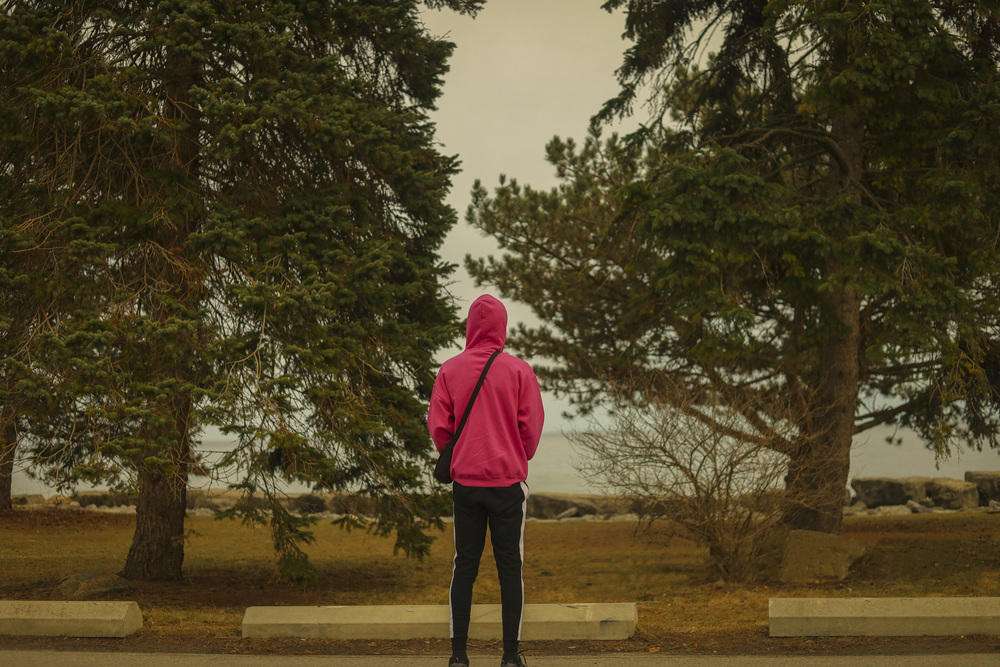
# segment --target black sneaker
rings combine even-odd
[[[501,667],[526,667],[527,664],[522,652],[520,652],[516,655],[512,656],[503,656],[501,663]]]
[[[467,658],[463,660],[455,656],[452,656],[449,661],[449,667],[469,667],[469,662]]]

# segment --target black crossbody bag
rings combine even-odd
[[[434,469],[434,478],[443,484],[449,484],[453,482],[450,471],[454,448],[460,436],[489,369],[500,350],[496,350],[491,356],[483,369],[455,433],[440,455]]]

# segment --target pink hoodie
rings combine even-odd
[[[493,487],[508,486],[524,481],[527,475],[527,463],[536,451],[543,424],[544,414],[538,382],[532,368],[521,359],[502,352],[492,364],[454,451],[451,472],[453,480],[465,486]],[[439,452],[444,449],[456,430],[482,370],[493,352],[505,346],[507,314],[502,302],[489,295],[482,295],[471,305],[468,316],[466,350],[442,364],[434,384],[428,418],[430,433]]]

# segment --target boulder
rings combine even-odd
[[[123,493],[101,490],[91,490],[89,491],[79,491],[73,494],[73,499],[77,501],[81,507],[110,507],[131,506],[136,504],[136,496]]]
[[[45,504],[51,507],[62,509],[72,509],[79,508],[80,504],[71,498],[60,495],[53,495],[45,500]]]
[[[976,484],[979,495],[979,501],[981,506],[989,506],[991,501],[1000,501],[1000,471],[967,471],[964,477],[965,481]]]
[[[787,495],[784,489],[770,489],[763,491],[744,494],[737,497],[736,501],[741,508],[745,508],[757,516],[772,516],[781,512]],[[668,500],[662,504],[663,513],[668,516],[676,511],[681,511],[686,509],[687,502],[681,498],[680,502]],[[850,492],[845,487],[844,506],[851,504]],[[631,509],[637,509],[637,505],[633,503]]]
[[[363,516],[370,517],[375,515],[375,502],[370,496],[358,495],[346,493],[331,493],[326,500],[326,511],[337,514],[346,515]]]
[[[319,495],[308,493],[289,495],[289,502],[291,511],[304,515],[317,514],[327,511],[327,500]]]
[[[818,579],[832,579],[843,580],[847,575],[851,566],[864,555],[867,546],[862,542],[826,533],[802,530],[781,531],[765,541],[758,562],[759,574],[766,580],[788,583],[812,582]]]
[[[573,494],[529,494],[527,501],[527,515],[532,518],[547,519],[553,519],[564,518],[568,516],[582,516],[602,513],[599,507],[599,503],[595,497]]]
[[[845,504],[843,511],[844,516],[854,516],[863,515],[868,512],[867,506],[861,502],[856,502],[849,505]]]
[[[946,509],[958,510],[971,509],[979,506],[979,495],[977,485],[971,482],[946,478],[934,478],[927,487],[928,496],[934,500],[936,506]]]
[[[904,505],[910,500],[920,502],[927,498],[927,485],[932,481],[928,477],[907,477],[901,478],[873,477],[863,478],[859,477],[851,480],[851,485],[855,492],[856,500],[864,503],[867,507],[872,508],[889,505]]]
[[[557,515],[555,518],[559,520],[581,516],[579,513],[579,509],[575,506],[573,506]],[[590,515],[581,515],[584,516],[593,516],[592,514]]]
[[[44,495],[39,494],[19,494],[11,496],[11,502],[13,506],[42,505],[45,501]]]
[[[207,509],[215,511],[230,509],[238,502],[241,496],[241,492],[229,489],[188,489],[186,503],[188,509]]]
[[[899,516],[912,514],[913,512],[908,505],[883,505],[872,509],[867,513],[872,516]]]
[[[133,583],[113,573],[101,572],[86,572],[67,577],[61,580],[51,594],[49,599],[56,600],[92,600],[109,595],[127,592],[133,588]]]
[[[908,500],[906,506],[911,512],[915,514],[922,513],[930,513],[934,511],[924,503],[917,502],[913,500]]]

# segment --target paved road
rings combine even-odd
[[[362,656],[356,657],[334,656],[292,656],[193,654],[141,654],[25,650],[21,651],[0,651],[0,667],[174,667],[190,665],[194,667],[447,667],[447,657]],[[627,654],[576,656],[527,656],[528,667],[861,667],[971,667],[1000,665],[1000,654],[965,654],[850,656],[686,656],[639,654]],[[473,655],[470,667],[497,667],[500,658]]]

